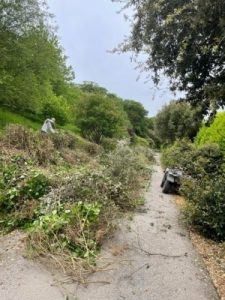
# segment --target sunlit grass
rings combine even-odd
[[[7,110],[0,108],[0,130],[4,129],[6,126],[12,123],[15,124],[19,124],[25,126],[25,127],[35,129],[35,130],[40,129],[41,125],[40,123],[32,121],[27,118],[15,113],[7,111]]]

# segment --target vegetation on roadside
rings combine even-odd
[[[209,126],[204,125],[200,130],[197,135],[195,139],[195,143],[198,145],[203,145],[207,143],[214,143],[218,144],[221,150],[225,152],[225,112],[219,112],[216,116],[212,124]]]
[[[193,109],[189,104],[185,102],[180,102],[172,101],[166,105],[160,110],[156,116],[154,121],[155,127],[155,133],[158,137],[163,145],[169,145],[173,143],[178,139],[187,138],[193,140],[197,133],[201,125],[201,118],[197,109]]]
[[[112,231],[115,226],[117,218],[125,212],[134,210],[140,203],[141,194],[145,185],[145,179],[149,180],[153,155],[149,147],[130,145],[129,139],[116,142],[114,149],[105,151],[103,147],[89,142],[72,133],[62,132],[56,135],[44,136],[37,132],[18,125],[11,125],[5,129],[0,139],[1,150],[0,157],[0,171],[1,175],[0,190],[0,213],[1,217],[0,226],[1,231],[6,232],[19,228],[27,230],[27,245],[31,256],[46,256],[57,262],[71,273],[79,277],[80,270],[85,273],[93,268],[97,254],[103,241]],[[72,270],[69,262],[73,262]]]
[[[163,164],[168,167],[172,167],[174,166],[183,170],[185,175],[182,181],[180,192],[187,199],[187,204],[184,210],[184,215],[189,224],[195,227],[206,236],[219,241],[225,240],[225,221],[224,217],[225,211],[225,204],[224,200],[225,190],[225,179],[224,172],[225,168],[224,161],[224,153],[217,144],[206,144],[200,147],[197,147],[190,142],[184,140],[178,141],[172,146],[164,150],[162,158]]]

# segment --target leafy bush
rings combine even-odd
[[[42,108],[42,114],[44,119],[54,117],[59,125],[64,125],[68,122],[68,118],[66,110],[63,107],[62,103],[59,102],[56,96],[53,100],[52,98],[51,101],[44,103],[43,107]]]
[[[101,141],[101,145],[104,149],[106,151],[111,151],[115,149],[117,144],[117,139],[113,138],[109,138],[103,137]]]
[[[146,138],[138,137],[140,136],[135,136],[134,140],[134,144],[137,145],[144,147],[149,147],[149,142]]]
[[[208,237],[212,238],[212,239],[225,240],[225,220],[224,216],[225,212],[225,187],[224,164],[224,158],[223,153],[217,144],[207,144],[198,148],[189,142],[182,140],[183,141],[178,141],[171,147],[166,149],[163,154],[163,164],[169,167],[175,166],[184,170],[185,174],[190,175],[183,178],[180,191],[183,196],[187,199],[187,205],[184,210],[184,215],[190,224],[195,227]]]
[[[40,253],[45,254],[47,250],[54,254],[62,250],[72,250],[74,255],[78,257],[87,259],[89,263],[94,263],[98,244],[97,233],[99,229],[99,217],[101,210],[101,205],[96,202],[92,203],[85,203],[80,201],[67,208],[60,205],[57,210],[53,210],[50,214],[39,217],[39,219],[34,222],[33,227],[28,238],[31,247]]]
[[[189,165],[192,160],[191,158],[195,148],[193,144],[188,140],[184,139],[175,142],[172,146],[165,148],[162,152],[162,156],[161,160],[164,167],[172,167],[170,168],[177,167],[182,169],[186,169]]]
[[[220,149],[224,152],[225,152],[225,129],[224,131],[225,125],[225,112],[221,112],[216,115],[216,117],[213,122],[209,127],[205,126],[202,127],[199,132],[195,140],[195,143],[199,146],[201,146],[207,143],[215,143],[219,145]]]
[[[102,138],[105,137],[112,138],[118,135],[125,127],[128,122],[127,117],[121,106],[119,102],[112,99],[98,94],[99,95],[91,95],[86,99],[80,103],[79,110],[77,117],[77,124],[81,129],[82,135],[91,141],[97,143],[97,144],[101,143]]]
[[[164,145],[172,144],[178,139],[186,138],[193,139],[196,135],[201,124],[201,118],[199,112],[195,109],[193,109],[189,103],[183,102],[171,101],[169,104],[164,106],[155,118],[155,132],[156,134]]]
[[[26,170],[22,173],[18,172],[13,172],[13,176],[10,180],[7,173],[3,170],[3,180],[1,192],[0,205],[0,210],[5,211],[10,211],[20,209],[20,206],[27,200],[31,200],[39,198],[49,191],[50,182],[44,175],[36,173],[30,175]]]
[[[205,235],[213,239],[221,240],[225,240],[225,178],[224,174],[213,177],[205,176],[198,180],[189,178],[185,180],[182,185],[182,193],[188,201],[186,209],[184,210],[184,214],[189,223],[196,227],[198,229]]]
[[[223,168],[224,158],[223,153],[217,144],[207,144],[203,146],[198,148],[193,144],[186,140],[176,141],[173,146],[169,147],[163,151],[162,162],[165,167],[176,167],[184,170],[186,174],[193,176],[191,177],[196,177],[200,176],[201,177],[206,174],[212,174],[219,173],[223,172]]]
[[[21,190],[21,196],[22,194],[24,198],[29,199],[37,199],[41,197],[49,191],[49,187],[50,183],[48,179],[42,174],[36,173],[32,174],[34,175],[29,176],[27,180]]]
[[[45,194],[49,192],[50,185],[50,181],[42,174],[33,171],[31,167],[26,160],[18,156],[14,156],[16,157],[12,157],[10,161],[2,163],[0,175],[1,175],[0,188],[0,213],[2,217],[0,224],[1,226],[8,230],[11,230],[17,227],[24,226],[27,224],[32,222],[38,213],[38,209],[40,204],[37,200],[38,199]]]

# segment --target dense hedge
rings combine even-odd
[[[177,167],[184,170],[185,175],[182,181],[180,192],[184,195],[187,201],[187,205],[184,210],[184,215],[189,224],[195,227],[206,236],[218,240],[225,240],[225,193],[224,156],[222,151],[217,144],[206,144],[200,147],[197,147],[188,141],[182,140],[183,141],[178,141],[172,146],[163,151],[162,160],[164,166],[171,167]]]

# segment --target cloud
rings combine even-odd
[[[129,25],[124,19],[123,14],[117,13],[120,8],[119,4],[113,3],[109,0],[47,0],[51,12],[55,15],[56,22],[59,27],[58,33],[69,62],[75,70],[76,80],[77,84],[83,81],[93,81],[106,88],[111,92],[125,99],[133,99],[142,103],[149,112],[150,115],[155,115],[163,104],[174,98],[168,88],[168,81],[165,79],[161,90],[157,90],[151,81],[145,84],[145,76],[141,76],[141,80],[137,81],[139,73],[135,68],[135,64],[130,62],[130,54],[112,54],[108,52],[119,44],[129,32]]]

